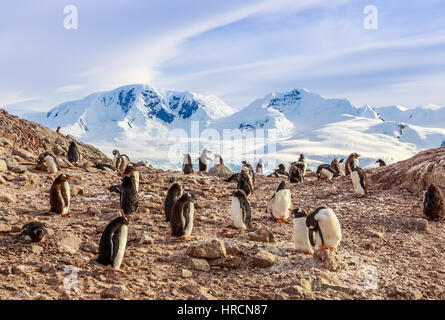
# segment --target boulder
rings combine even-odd
[[[230,176],[234,174],[233,173],[229,168],[222,164],[218,164],[216,165],[208,171],[208,175],[213,176],[222,177],[220,178],[225,178]]]
[[[6,161],[2,159],[0,159],[0,172],[3,172],[8,171],[8,167]]]
[[[120,285],[116,285],[106,289],[102,292],[101,297],[105,299],[109,298],[114,299],[126,299],[130,298],[130,291],[124,286]]]
[[[339,269],[341,265],[340,262],[339,258],[335,252],[327,249],[320,249],[316,251],[315,252],[313,257],[316,262],[320,263],[322,267],[331,271],[335,271]]]
[[[252,263],[253,261],[254,266],[258,267],[265,268],[269,267],[273,265],[276,259],[275,255],[265,250],[263,250],[259,252],[253,257]]]
[[[418,231],[422,231],[426,230],[428,226],[428,222],[426,219],[420,218],[415,218],[409,217],[404,220],[404,226],[410,230]]]
[[[249,240],[263,242],[275,242],[275,238],[271,231],[266,227],[262,226],[262,227],[253,232],[248,233]]]
[[[204,271],[206,272],[210,271],[210,266],[206,259],[196,258],[191,258],[190,260],[190,264],[195,270]]]
[[[226,256],[226,249],[223,242],[220,240],[215,238],[210,240],[201,242],[197,244],[194,244],[188,247],[186,254],[194,257],[212,259],[218,258]]]
[[[56,240],[55,242],[57,243],[59,252],[64,253],[72,254],[76,253],[79,249],[80,248],[81,240],[74,233],[70,232],[63,231],[59,231],[56,235]]]

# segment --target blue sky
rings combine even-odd
[[[64,101],[78,99],[97,91],[111,90],[121,85],[144,83],[164,89],[185,90],[217,95],[233,107],[240,108],[272,91],[286,91],[296,88],[306,88],[327,97],[347,98],[357,105],[369,104],[375,106],[396,104],[411,107],[432,103],[445,106],[445,2],[440,0],[407,1],[315,0],[232,1],[201,0],[135,1],[82,0],[76,1],[48,0],[44,1],[19,0],[0,2],[0,106],[11,105],[29,110],[47,110]],[[378,8],[378,30],[368,30],[363,27],[364,9],[369,4]],[[78,8],[78,30],[66,30],[62,24],[65,18],[64,7],[72,4]]]

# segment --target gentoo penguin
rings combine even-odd
[[[49,174],[56,173],[60,170],[60,166],[57,160],[57,158],[50,152],[48,151],[38,156],[38,162],[37,166],[38,166],[44,163],[46,167]]]
[[[61,127],[59,125],[56,130],[57,131],[55,132],[60,134]]]
[[[349,175],[351,172],[352,168],[358,166],[358,158],[361,156],[356,153],[351,153],[347,159],[345,165],[345,175]]]
[[[313,234],[315,231],[316,235],[315,240],[320,249],[328,248],[333,250],[337,247],[341,240],[341,230],[339,221],[332,209],[323,206],[318,208],[313,212],[307,216],[306,221],[306,225],[310,231],[308,233],[310,242],[314,247],[315,245]]]
[[[177,200],[181,197],[182,193],[182,189],[180,184],[178,183],[173,183],[168,190],[166,198],[164,202],[164,210],[165,214],[166,222],[170,221],[171,214],[173,206]]]
[[[382,159],[378,159],[375,163],[379,165],[379,167],[386,166],[386,164]]]
[[[328,164],[322,164],[318,166],[316,176],[317,174],[318,181],[320,181],[323,179],[332,180],[333,177],[337,177],[339,174]]]
[[[244,160],[241,164],[244,166],[241,168],[246,168],[248,172],[252,179],[252,184],[255,185],[255,174],[253,168],[251,164]]]
[[[116,169],[119,175],[123,175],[124,172],[130,162],[130,159],[125,155],[121,155],[119,151],[117,150],[113,150],[113,154],[114,156],[113,161],[113,165]]]
[[[71,141],[68,151],[67,156],[69,162],[74,163],[79,162],[80,160],[80,154],[78,150],[77,143],[76,145],[75,141]]]
[[[344,176],[346,175],[345,172],[345,163],[344,159],[340,159],[339,162],[339,170],[340,176]]]
[[[284,164],[279,164],[279,168],[274,170],[275,171],[268,176],[270,177],[272,176],[277,177],[288,177],[289,175],[285,168]]]
[[[124,217],[120,216],[111,221],[106,227],[102,234],[99,244],[99,251],[98,258],[93,260],[93,263],[98,264],[105,266],[111,266],[113,270],[119,270],[122,263],[126,247],[127,242],[128,228],[128,220]]]
[[[305,154],[300,154],[300,156],[298,162],[302,162],[304,165],[303,174],[304,176],[307,170],[307,161],[304,155]]]
[[[120,204],[123,214],[125,215],[137,212],[139,207],[138,193],[137,192],[134,184],[130,177],[126,176],[122,178],[122,183],[120,186]]]
[[[423,212],[430,220],[437,221],[445,217],[445,213],[444,200],[443,195],[439,187],[435,184],[431,183],[428,188],[424,193],[423,198]]]
[[[308,236],[309,230],[306,224],[307,215],[305,211],[298,208],[293,210],[289,209],[291,211],[291,215],[293,219],[293,239],[297,252],[301,252],[307,254],[313,254],[313,249]]]
[[[339,163],[337,158],[334,158],[331,163],[331,167],[336,171],[339,176],[340,174],[340,168]]]
[[[185,154],[184,156],[182,168],[183,173],[186,174],[193,174],[194,172],[193,166],[192,164],[191,157],[189,153]]]
[[[68,214],[70,206],[70,187],[67,180],[73,177],[65,174],[60,174],[54,181],[51,187],[50,192],[50,203],[51,207],[50,211],[55,213],[64,215]]]
[[[351,174],[351,178],[354,190],[354,191],[359,199],[360,198],[367,194],[367,185],[368,187],[366,174],[360,167],[356,167],[352,170]]]
[[[246,195],[246,193],[242,190],[235,190],[233,194],[231,206],[231,211],[235,227],[242,230],[247,230],[251,228],[251,207]]]
[[[217,153],[215,153],[214,156],[215,156],[214,161],[214,166],[219,165],[224,165],[224,163],[223,159],[221,155]]]
[[[256,167],[256,174],[263,175],[264,175],[264,167],[263,160],[261,159],[259,159]]]
[[[203,150],[199,158],[198,157],[199,163],[199,172],[204,173],[206,173],[208,169],[208,161],[212,161],[212,159],[207,156],[212,153],[209,150],[205,149],[203,149]]]
[[[247,168],[243,168],[239,174],[238,175],[237,182],[238,180],[237,188],[242,190],[245,192],[246,196],[250,196],[253,192],[254,189],[251,176],[250,175],[247,170]]]
[[[283,222],[288,220],[289,214],[289,210],[291,206],[291,194],[289,189],[286,185],[286,181],[282,181],[279,185],[276,191],[270,200],[268,204],[266,210],[266,214],[271,208],[271,214],[274,219],[278,222]]]
[[[192,196],[189,192],[181,196],[175,203],[172,209],[170,221],[171,231],[172,236],[181,237],[186,237],[190,236],[193,228],[194,210],[194,202],[193,204],[194,197],[197,197],[197,195]]]
[[[140,175],[138,169],[137,171],[137,167],[140,165],[137,163],[133,163],[135,164],[128,164],[124,171],[122,175],[125,176],[130,177],[135,187],[137,193],[139,190],[139,185]]]
[[[293,162],[290,167],[289,172],[289,181],[292,183],[300,183],[304,181],[304,173],[303,175],[304,168],[304,164],[301,162]]]
[[[22,226],[21,233],[16,237],[19,238],[23,237],[28,238],[33,242],[38,242],[42,240],[47,234],[46,228],[45,228],[44,224],[43,224],[39,222],[28,222],[30,223],[26,223],[23,227]]]

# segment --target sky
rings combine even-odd
[[[237,0],[124,0],[44,0],[12,0],[0,2],[0,105],[28,111],[46,111],[62,102],[79,99],[93,92],[111,90],[122,85],[142,83],[158,88],[217,95],[230,105],[239,109],[273,91],[283,92],[298,88],[306,88],[327,98],[347,98],[357,105],[368,104],[372,106],[400,105],[411,108],[427,104],[445,105],[445,0],[406,1],[356,0]],[[365,28],[363,20],[369,21],[369,13],[363,9],[372,4],[377,10],[376,29]],[[63,11],[70,4],[77,9],[77,29],[66,29],[64,21],[72,16],[72,11]]]

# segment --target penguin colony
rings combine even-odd
[[[282,177],[283,179],[267,204],[266,210],[276,222],[287,222],[291,216],[293,227],[292,239],[298,253],[312,254],[315,248],[335,250],[341,242],[342,235],[340,223],[332,208],[320,207],[309,214],[302,208],[293,208],[290,190],[286,180],[290,183],[303,183],[307,170],[307,160],[302,153],[297,161],[292,162],[287,173],[283,163],[268,176]],[[109,223],[104,230],[100,239],[98,257],[92,263],[110,267],[114,270],[119,270],[123,261],[127,242],[128,226],[131,222],[131,216],[139,210],[138,196],[140,176],[137,168],[140,164],[132,163],[127,155],[121,155],[118,150],[113,150],[113,165],[96,163],[95,167],[101,170],[114,170],[122,177],[121,184],[108,187],[109,191],[119,194],[120,214]],[[260,158],[254,172],[252,165],[246,161],[242,162],[241,171],[224,180],[225,182],[237,181],[237,189],[231,193],[231,216],[233,220],[233,226],[243,232],[252,228],[252,209],[248,198],[255,190],[255,174],[264,175],[264,163]],[[185,239],[192,236],[195,212],[194,200],[198,197],[197,193],[188,192],[184,193],[181,185],[173,180],[164,202],[165,221],[170,224],[171,235],[180,239]],[[316,173],[318,181],[326,180],[331,181],[337,178],[350,175],[354,193],[360,198],[368,194],[368,185],[365,171],[359,167],[358,154],[353,152],[346,160],[334,158],[330,164],[322,164],[318,166]],[[70,186],[68,182],[71,176],[61,173],[54,181],[49,192],[50,212],[64,216],[70,213]],[[430,184],[423,197],[423,214],[433,221],[445,218],[445,207],[442,193],[436,185]],[[42,241],[47,234],[44,224],[36,221],[25,224],[17,238],[25,238],[33,242]],[[45,168],[50,175],[60,171],[60,167],[55,156],[48,151],[38,157],[38,167]],[[210,150],[204,149],[197,160],[200,175],[207,173]],[[75,164],[82,159],[75,142],[71,141],[67,155],[68,161]],[[190,154],[184,154],[182,170],[184,174],[195,174]],[[224,162],[220,154],[215,154],[214,164],[223,166]],[[385,167],[385,162],[380,159],[375,163]]]

